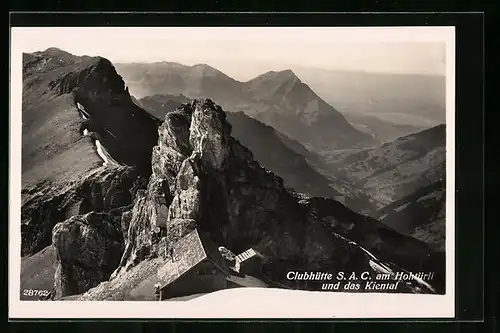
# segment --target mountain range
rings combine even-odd
[[[189,98],[198,98],[209,97],[226,110],[234,112],[242,111],[246,114],[274,128],[309,148],[320,151],[329,151],[335,148],[341,148],[365,146],[377,142],[372,136],[356,129],[336,110],[317,95],[290,70],[276,71],[271,71],[246,82],[240,82],[231,78],[213,67],[203,64],[188,66],[167,62],[145,64],[145,63],[116,64],[117,71],[125,80],[133,95],[138,98],[158,94],[183,95]]]
[[[323,161],[306,143],[321,150],[333,150],[327,142],[338,140],[340,146],[356,146],[369,137],[354,129],[334,108],[323,102],[291,72],[272,72],[243,84],[223,76],[224,87],[211,86],[221,73],[203,65],[190,67],[188,76],[180,76],[184,66],[164,65],[172,74],[163,79],[159,68],[143,69],[143,76],[161,83],[179,90],[162,92],[178,96],[173,99],[160,96],[137,99],[130,96],[131,81],[122,79],[111,62],[101,57],[78,57],[52,47],[45,51],[23,55],[23,150],[21,226],[22,249],[21,288],[54,289],[55,299],[108,300],[131,300],[139,290],[148,290],[159,268],[174,269],[172,261],[161,257],[164,249],[195,230],[208,234],[211,241],[239,253],[252,248],[267,257],[266,278],[281,285],[290,284],[285,277],[288,270],[361,271],[377,272],[383,266],[386,271],[434,271],[437,275],[431,286],[414,281],[402,284],[399,292],[444,293],[445,264],[444,254],[407,233],[422,234],[425,224],[413,224],[401,232],[376,219],[352,210],[333,198],[337,196],[336,178],[322,174],[312,166]],[[423,134],[401,139],[396,145],[346,152],[341,161],[336,154],[328,159],[325,168],[342,165],[342,180],[366,185],[361,190],[366,191],[370,179],[415,162],[438,165],[438,148],[432,148],[431,141],[441,136],[444,126]],[[213,97],[253,102],[243,113],[231,113],[210,99],[191,99],[212,88]],[[377,205],[387,201],[391,194],[396,201],[401,193],[394,189],[380,197],[369,191],[370,199]],[[380,218],[391,220],[387,212],[378,211]],[[422,140],[429,145],[415,147],[412,142]],[[417,202],[427,194],[406,199]],[[265,103],[270,109],[252,109]],[[282,126],[271,127],[270,120]],[[266,121],[264,114],[275,114]],[[368,171],[371,166],[381,171]]]

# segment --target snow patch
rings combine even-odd
[[[79,112],[83,119],[85,119],[85,120],[90,118],[90,116],[85,110],[84,106],[78,102],[76,103],[77,105],[77,109],[78,107]]]
[[[370,267],[375,271],[379,273],[393,275],[394,273],[389,267],[381,263],[378,263],[372,260],[370,260],[369,263]]]
[[[394,209],[394,211],[399,212],[400,212],[406,208],[411,204],[409,203],[407,203]]]
[[[361,250],[362,250],[373,260],[379,261],[373,254],[366,249],[361,246],[357,245]]]
[[[96,140],[95,142],[97,149],[98,154],[103,160],[104,161],[103,166],[104,166],[110,163],[107,157],[104,152],[103,146],[101,144],[99,140]]]

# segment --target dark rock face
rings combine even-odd
[[[318,196],[334,198],[342,195],[334,189],[335,180],[327,178],[313,169],[305,157],[291,149],[287,145],[291,139],[286,140],[281,133],[278,133],[275,129],[247,116],[242,112],[227,113],[228,120],[232,127],[232,135],[242,143],[243,145],[251,150],[255,158],[260,164],[273,172],[283,178],[285,186],[292,188],[300,192],[306,193],[311,196]]]
[[[149,192],[135,204],[126,239],[126,248],[119,268],[112,277],[119,280],[125,272],[132,270],[141,260],[159,255],[160,245],[168,247],[181,236],[196,228],[210,233],[213,241],[238,253],[252,247],[270,259],[274,267],[267,277],[286,285],[285,272],[295,267],[302,270],[322,269],[328,271],[355,269],[371,270],[369,263],[373,259],[364,252],[361,247],[385,260],[397,263],[412,271],[431,271],[443,272],[444,258],[436,255],[424,244],[410,237],[402,235],[373,219],[353,212],[335,200],[299,196],[285,189],[282,179],[263,168],[254,160],[251,152],[230,136],[230,128],[223,111],[209,100],[195,101],[168,115],[159,130],[159,141],[153,152],[153,172],[148,187],[157,189]],[[155,236],[156,229],[161,229],[160,236]]]
[[[42,183],[23,190],[23,199],[21,212],[22,220],[22,255],[31,255],[51,244],[52,229],[55,224],[76,215],[85,214],[92,211],[99,212],[110,211],[131,205],[136,192],[145,185],[145,180],[133,169],[128,167],[108,168],[101,167],[84,177],[76,183],[62,185]]]
[[[63,222],[58,223],[52,230],[52,242],[55,247],[59,264],[55,276],[55,297],[58,298],[82,293],[108,279],[119,262],[120,256],[123,250],[123,239],[115,220],[109,214],[92,212],[84,215],[74,216]]]

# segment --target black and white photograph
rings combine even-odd
[[[33,27],[11,29],[11,194],[9,232],[10,301],[19,316],[74,317],[336,317],[453,317],[454,305],[454,29],[449,27],[318,28],[256,27]]]

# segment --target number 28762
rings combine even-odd
[[[37,289],[24,289],[23,292],[23,296],[44,296],[42,297],[48,296],[50,292],[49,290]]]

